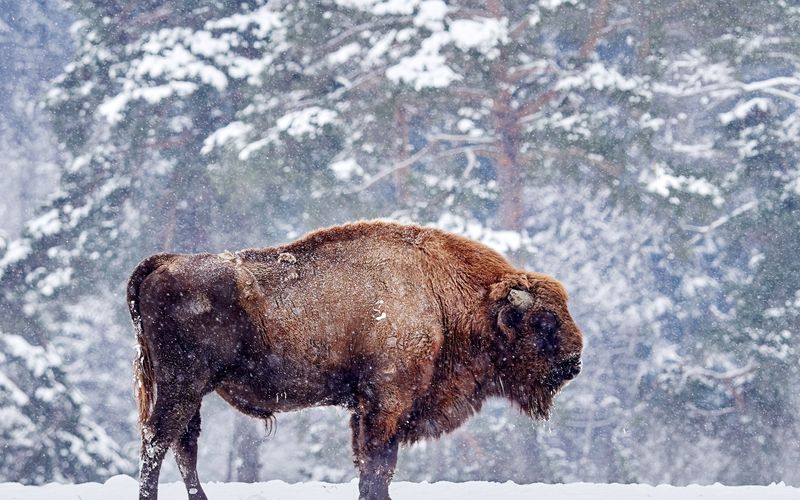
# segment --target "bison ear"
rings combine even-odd
[[[498,316],[498,327],[506,336],[510,340],[514,338],[521,325],[525,311],[533,304],[533,298],[529,292],[517,289],[511,289],[505,299],[506,304],[501,307]]]

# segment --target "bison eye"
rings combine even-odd
[[[560,325],[558,318],[553,312],[545,311],[534,317],[533,322],[533,326],[541,341],[542,348],[546,351],[553,351],[557,346],[556,334]]]

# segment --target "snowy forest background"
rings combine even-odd
[[[561,278],[571,295],[571,309],[587,340],[583,374],[557,398],[555,415],[548,423],[534,423],[497,401],[451,436],[401,451],[398,479],[761,484],[779,480],[800,485],[798,326],[800,306],[800,1],[594,0],[485,1],[397,0],[246,1],[1,0],[0,19],[0,481],[76,482],[135,472],[138,444],[131,376],[134,340],[124,301],[125,278],[142,257],[158,251],[218,251],[285,242],[317,227],[362,218],[382,217],[435,225],[485,241],[524,267]],[[200,471],[203,480],[347,480],[354,477],[345,411],[318,409],[279,416],[276,435],[266,437],[263,427],[209,396],[204,403]],[[170,459],[162,478],[178,478]]]

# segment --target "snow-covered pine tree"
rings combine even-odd
[[[0,458],[0,477],[7,481],[39,484],[52,481],[65,482],[100,480],[114,474],[132,471],[131,464],[120,453],[118,446],[87,412],[83,399],[73,390],[63,368],[64,362],[52,348],[31,344],[21,335],[0,332],[0,428],[3,452]]]
[[[655,453],[652,462],[673,464],[650,481],[675,481],[690,469],[728,483],[763,483],[796,477],[797,399],[792,387],[798,379],[798,291],[800,287],[797,258],[800,191],[798,144],[800,137],[800,61],[797,57],[800,9],[784,3],[760,4],[757,15],[748,6],[723,2],[685,3],[677,11],[669,4],[670,15],[653,19],[661,36],[654,63],[662,77],[656,88],[662,132],[652,144],[659,153],[656,162],[641,174],[644,185],[664,201],[659,208],[675,241],[674,250],[690,256],[689,264],[671,258],[675,305],[670,342],[644,377],[643,403],[657,419],[678,422],[683,432],[669,436],[649,425],[639,431],[644,454],[653,452],[652,442],[670,439],[675,449]],[[678,19],[695,19],[692,32],[672,30]],[[689,32],[699,35],[688,45]]]
[[[72,28],[78,51],[46,98],[61,142],[71,158],[63,170],[60,197],[42,210],[43,223],[51,229],[48,239],[29,252],[28,260],[39,262],[58,254],[62,266],[71,269],[69,303],[58,307],[50,300],[31,313],[32,317],[48,319],[49,334],[65,353],[75,380],[88,391],[91,406],[105,408],[100,417],[104,425],[135,457],[136,439],[133,425],[129,378],[118,375],[129,371],[131,336],[124,304],[124,281],[136,262],[149,253],[166,250],[195,251],[226,240],[227,234],[210,232],[217,196],[199,152],[203,141],[226,117],[237,93],[236,82],[199,60],[185,61],[183,47],[169,34],[176,25],[181,33],[247,7],[244,3],[229,6],[217,4],[198,10],[166,2],[72,2],[72,6],[79,19]],[[130,60],[147,59],[149,65],[146,71],[126,72]],[[102,373],[92,375],[80,369],[87,363]],[[148,81],[146,88],[134,88],[142,81]],[[60,322],[50,321],[56,309]],[[70,252],[57,253],[64,246]]]
[[[47,81],[56,75],[68,56],[70,45],[66,28],[70,18],[54,1],[5,5],[0,16],[0,73],[0,143],[4,152],[3,189],[5,206],[0,207],[8,237],[0,237],[0,402],[0,443],[0,480],[32,483],[55,481],[98,480],[111,474],[132,470],[132,464],[122,457],[116,444],[98,424],[67,373],[69,364],[52,342],[51,328],[62,316],[58,307],[47,307],[72,280],[74,270],[69,256],[88,246],[85,234],[82,241],[57,237],[55,233],[69,233],[71,238],[82,233],[69,231],[81,225],[89,209],[80,197],[54,196],[49,207],[20,229],[22,215],[27,216],[57,182],[57,164],[60,159],[51,131],[39,105]]]
[[[13,419],[6,445],[22,452],[3,455],[10,459],[1,473],[9,480],[42,482],[53,479],[74,480],[98,479],[112,473],[131,470],[131,463],[122,457],[116,445],[92,419],[66,376],[62,359],[51,346],[54,336],[58,335],[60,322],[66,317],[62,301],[74,285],[91,287],[92,279],[103,272],[96,265],[104,260],[113,262],[114,257],[105,245],[118,234],[113,227],[102,222],[108,220],[116,193],[125,187],[116,184],[113,174],[109,174],[82,181],[100,185],[99,193],[87,190],[85,185],[55,196],[37,217],[28,222],[22,236],[6,244],[0,264],[0,325],[2,329],[4,362],[3,367],[6,395],[3,399],[3,408],[20,418]],[[73,172],[64,176],[61,188],[69,188],[81,178]]]
[[[32,215],[36,206],[56,183],[58,152],[46,114],[41,112],[40,101],[49,81],[58,74],[70,55],[71,45],[67,31],[69,17],[54,0],[40,2],[16,2],[5,5],[0,13],[0,112],[0,149],[3,153],[3,174],[0,178],[0,190],[3,194],[0,204],[0,236],[15,238],[21,230],[24,221]],[[33,177],[38,182],[30,182]]]

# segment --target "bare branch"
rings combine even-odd
[[[591,153],[574,147],[563,149],[553,149],[549,148],[542,151],[545,156],[556,158],[576,158],[584,161],[596,168],[605,174],[618,179],[622,174],[623,168],[616,164],[597,154]]]
[[[494,95],[483,89],[477,89],[462,87],[456,87],[452,89],[451,88],[450,93],[457,95],[461,97],[477,99],[491,99]]]
[[[549,61],[539,61],[532,63],[508,69],[507,80],[511,82],[517,82],[528,75],[538,73],[538,74],[551,73],[557,68]]]
[[[429,143],[409,157],[396,163],[387,169],[377,174],[368,180],[366,183],[351,192],[360,192],[369,188],[381,180],[399,170],[407,168],[423,158],[433,150],[438,145],[435,143]]]
[[[533,115],[537,113],[543,107],[559,94],[553,89],[550,89],[538,96],[535,100],[524,105],[517,111],[518,121],[520,123],[524,123],[533,119]]]
[[[686,378],[694,376],[695,377],[706,378],[721,381],[727,381],[731,382],[737,379],[750,374],[756,370],[757,366],[749,361],[745,367],[730,370],[726,372],[718,372],[698,367],[688,369],[685,373]]]
[[[462,178],[465,179],[469,178],[469,176],[474,168],[477,164],[477,156],[473,150],[466,151],[467,165],[463,173],[462,174]]]
[[[737,82],[733,81],[692,88],[681,88],[676,86],[666,85],[657,85],[653,87],[655,91],[668,95],[676,97],[686,97],[717,92],[727,91],[732,92],[739,90],[746,92],[763,92],[796,102],[800,102],[800,95],[778,87],[787,86],[796,89],[800,88],[800,79],[793,77],[775,77],[764,80],[747,83]]]
[[[697,416],[707,418],[715,418],[729,414],[737,412],[737,407],[729,407],[713,410],[709,410],[701,409],[697,407],[692,403],[687,403],[687,408],[692,416]]]
[[[432,142],[456,142],[480,144],[494,144],[497,139],[492,137],[477,137],[465,135],[445,134],[436,134],[428,137],[428,140]]]
[[[491,156],[498,152],[490,147],[474,145],[446,149],[441,151],[437,151],[441,143],[437,141],[432,141],[409,157],[393,164],[392,166],[380,172],[371,178],[362,185],[349,193],[358,193],[370,188],[378,182],[387,177],[400,170],[408,168],[425,158],[438,159],[463,154],[470,152],[482,156]]]
[[[383,28],[394,25],[400,25],[408,22],[412,18],[407,17],[393,17],[381,18],[377,20],[373,20],[359,24],[348,29],[327,41],[320,50],[320,53],[326,53],[332,49],[337,48],[343,44],[349,37],[360,34],[367,30],[378,28]]]
[[[683,229],[699,233],[699,234],[693,237],[689,242],[690,245],[697,243],[702,237],[730,221],[732,219],[750,210],[757,208],[759,204],[757,200],[752,200],[735,209],[729,214],[724,215],[706,226],[702,226],[682,225]]]
[[[525,30],[531,26],[530,21],[527,16],[526,16],[509,30],[509,36],[514,39],[518,38],[521,34],[525,32]]]

